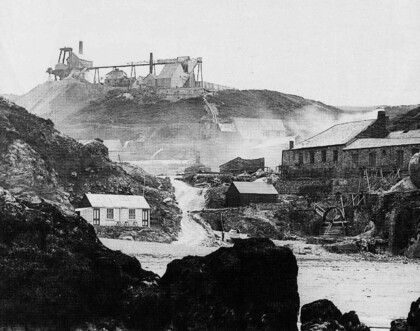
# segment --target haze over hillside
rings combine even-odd
[[[209,93],[204,96],[200,94],[189,98],[177,98],[175,94],[170,97],[160,94],[155,90],[130,90],[128,95],[126,89],[118,89],[81,82],[72,78],[67,78],[61,81],[47,82],[36,87],[26,94],[17,98],[16,102],[38,116],[52,119],[60,130],[76,139],[83,140],[98,138],[105,140],[120,140],[125,147],[117,152],[120,160],[147,161],[153,165],[149,170],[156,169],[154,163],[164,160],[191,162],[199,156],[204,164],[211,166],[213,170],[218,170],[219,165],[237,156],[248,158],[266,157],[266,166],[274,167],[280,164],[282,149],[287,148],[289,140],[303,140],[337,123],[367,119],[376,117],[376,110],[360,111],[346,111],[312,100],[301,97],[268,90],[231,90]],[[237,119],[247,119],[250,129],[264,131],[270,120],[279,120],[280,126],[277,132],[265,132],[260,138],[246,137],[246,132],[234,131]],[[402,110],[394,107],[394,113],[410,110],[408,105]],[[257,123],[255,119],[264,119]]]

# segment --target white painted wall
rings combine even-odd
[[[117,222],[120,222],[120,226],[124,226],[127,221],[129,226],[134,226],[134,223],[137,222],[137,226],[143,227],[143,219],[142,220],[143,213],[143,209],[139,208],[135,209],[135,219],[129,219],[129,209],[125,208],[113,208],[114,214],[112,219],[107,219],[107,208],[100,208],[100,225],[105,226],[117,226]],[[84,218],[88,223],[93,224],[93,207],[87,208],[79,208],[75,210],[80,212],[80,216]],[[150,227],[150,210],[146,210],[148,211],[147,223],[144,227]]]

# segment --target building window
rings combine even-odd
[[[354,153],[350,156],[352,157],[352,161],[353,165],[357,167],[359,164],[359,155],[358,153]]]
[[[419,153],[420,150],[417,148],[413,148],[412,151],[412,155],[417,154],[415,153]]]
[[[327,152],[326,150],[322,150],[321,154],[322,160],[322,162],[326,162],[327,160]]]
[[[148,220],[148,210],[143,210],[142,215],[142,220]]]
[[[299,153],[298,156],[298,164],[301,165],[303,164],[303,153]]]
[[[336,162],[338,161],[338,150],[333,150],[333,161]]]
[[[376,154],[375,152],[371,152],[370,154],[369,152],[369,167],[376,167]]]
[[[93,211],[93,224],[95,225],[99,225],[100,223],[100,209],[98,208],[94,208]]]
[[[397,150],[396,153],[396,165],[399,167],[403,167],[404,163],[404,151],[402,150]]]
[[[129,209],[129,219],[135,219],[135,209]]]
[[[107,219],[114,219],[114,209],[107,209]]]
[[[315,152],[311,151],[310,153],[309,151],[310,159],[310,163],[313,164],[315,163]]]

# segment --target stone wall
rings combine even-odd
[[[412,144],[414,145],[394,146],[384,147],[364,149],[352,150],[345,150],[343,154],[343,160],[344,164],[352,168],[367,167],[367,168],[372,166],[369,163],[369,155],[373,152],[376,156],[376,167],[403,169],[405,170],[408,169],[408,165],[413,154],[413,150],[420,150],[420,144]],[[402,150],[403,154],[402,164],[397,164],[397,152]],[[358,164],[354,164],[352,161],[352,154],[358,154]]]

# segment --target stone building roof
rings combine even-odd
[[[412,145],[419,144],[420,146],[420,137],[416,138],[403,138],[399,139],[395,138],[370,138],[358,139],[353,142],[343,149],[344,150],[366,149],[371,148],[389,147],[394,146]]]
[[[237,182],[235,181],[231,183],[233,184],[241,194],[271,194],[269,195],[276,194],[277,196],[278,192],[277,191],[272,184],[268,184],[264,182]]]
[[[365,130],[372,124],[375,122],[375,118],[371,120],[366,120],[353,122],[349,122],[335,125],[324,131],[310,138],[305,140],[298,144],[293,148],[294,150],[298,149],[329,146],[339,145],[343,145],[347,143],[352,139]]]

